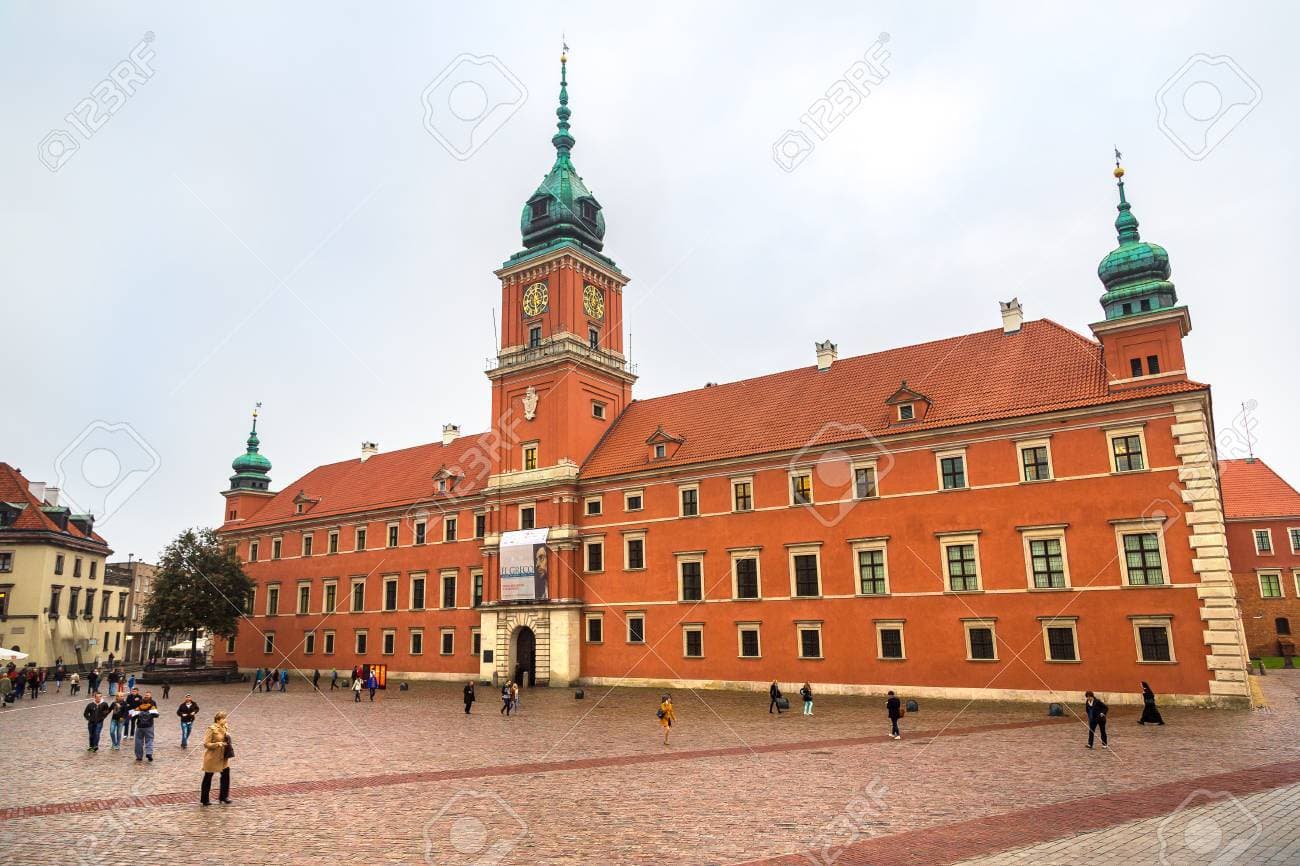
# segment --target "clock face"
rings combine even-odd
[[[603,293],[596,287],[588,284],[584,288],[584,310],[588,316],[597,319],[603,318],[605,307]]]
[[[523,296],[523,311],[526,316],[536,316],[546,311],[548,304],[548,290],[545,282],[538,282],[526,287]]]

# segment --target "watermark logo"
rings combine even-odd
[[[504,863],[527,835],[528,826],[505,800],[494,794],[462,790],[457,792],[423,827],[424,857],[427,864],[472,864],[486,866]]]
[[[37,144],[38,158],[49,171],[57,173],[80,149],[82,140],[88,141],[99,131],[156,72],[153,63],[155,53],[152,47],[156,35],[151,30],[129,51],[126,58],[114,65],[108,76],[92,87],[88,96],[81,101],[63,118],[81,139],[65,128],[51,129]]]
[[[862,425],[828,422],[821,427],[790,460],[788,468],[792,504],[805,506],[823,526],[837,526],[861,501],[877,497],[879,483],[894,467],[894,458],[890,450]]]
[[[815,151],[816,141],[825,141],[890,74],[884,64],[892,55],[885,47],[891,40],[890,33],[882,32],[866,50],[862,58],[853,62],[840,77],[826,89],[823,96],[816,99],[799,119],[802,128],[787,129],[772,145],[772,159],[783,172],[792,173]]]
[[[421,99],[424,109],[423,123],[427,131],[457,160],[468,161],[523,105],[529,96],[526,87],[499,59],[491,55],[479,56],[465,53],[454,58],[423,91]]]
[[[55,460],[57,486],[74,512],[94,515],[100,523],[106,522],[157,473],[162,461],[155,449],[128,423],[111,423],[97,419],[88,425],[62,450]]]
[[[1180,866],[1184,864],[1208,864],[1212,866],[1224,866],[1245,861],[1242,857],[1261,835],[1261,822],[1234,796],[1226,792],[1195,790],[1174,811],[1161,822],[1157,832],[1159,843],[1159,862],[1165,866]]]
[[[1191,56],[1156,92],[1157,126],[1190,160],[1203,160],[1262,102],[1262,89],[1233,58],[1226,55],[1212,56],[1201,53]]]
[[[819,830],[817,834],[809,843],[804,853],[805,858],[818,866],[831,866],[845,853],[848,847],[862,839],[874,835],[871,821],[887,811],[885,799],[889,789],[876,778],[865,784],[846,805],[844,810]]]

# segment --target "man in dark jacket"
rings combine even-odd
[[[467,682],[463,690],[464,708],[465,714],[470,714],[472,705],[476,699],[473,680]]]
[[[886,706],[888,716],[891,721],[891,738],[896,740],[901,739],[898,723],[903,714],[901,702],[892,690],[888,692],[888,697]]]
[[[180,719],[181,739],[181,748],[187,748],[189,738],[192,732],[194,722],[200,708],[190,694],[186,694],[185,699],[178,707],[176,713]]]
[[[1108,708],[1106,704],[1095,696],[1092,691],[1087,691],[1085,695],[1085,707],[1089,731],[1088,736],[1087,748],[1092,749],[1094,745],[1094,732],[1099,729],[1103,748],[1108,748],[1108,744],[1106,728],[1106,719]]]
[[[128,711],[133,711],[138,709],[143,700],[138,688],[132,689],[125,702]],[[126,738],[133,738],[136,733],[138,718],[129,712],[125,735]]]
[[[769,688],[769,695],[770,699],[769,710],[769,715],[774,711],[779,715],[782,711],[778,701],[781,699],[782,695],[777,682],[774,679]]]
[[[104,720],[111,713],[111,706],[103,701],[102,696],[97,692],[93,692],[91,702],[83,709],[83,716],[87,723],[89,740],[88,751],[97,752]]]
[[[155,727],[155,719],[158,714],[158,708],[150,692],[146,692],[136,709],[136,725],[135,748],[136,761],[140,761],[146,757],[152,763],[153,758]]]

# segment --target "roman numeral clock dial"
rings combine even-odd
[[[584,310],[589,317],[597,319],[602,319],[605,311],[605,304],[602,292],[595,286],[589,284],[584,286]]]
[[[538,282],[528,286],[524,291],[522,308],[525,316],[531,317],[539,315],[546,311],[548,307],[549,298],[547,286],[544,282]]]

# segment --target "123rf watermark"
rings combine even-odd
[[[1156,92],[1157,124],[1163,134],[1190,159],[1199,161],[1208,156],[1263,100],[1263,88],[1231,57],[1226,55],[1212,56],[1203,53],[1192,55]]]
[[[891,40],[890,33],[882,32],[866,50],[861,60],[854,61],[836,81],[799,118],[801,128],[788,129],[772,144],[772,159],[786,173],[792,172],[812,154],[817,142],[826,140],[890,74],[884,63],[893,55],[885,47]]]
[[[114,65],[106,77],[92,87],[88,96],[77,103],[64,118],[70,128],[52,128],[37,145],[38,158],[49,171],[57,172],[78,152],[84,142],[88,142],[156,72],[153,64],[155,53],[152,45],[155,39],[154,33],[149,30],[127,54],[126,58]]]

